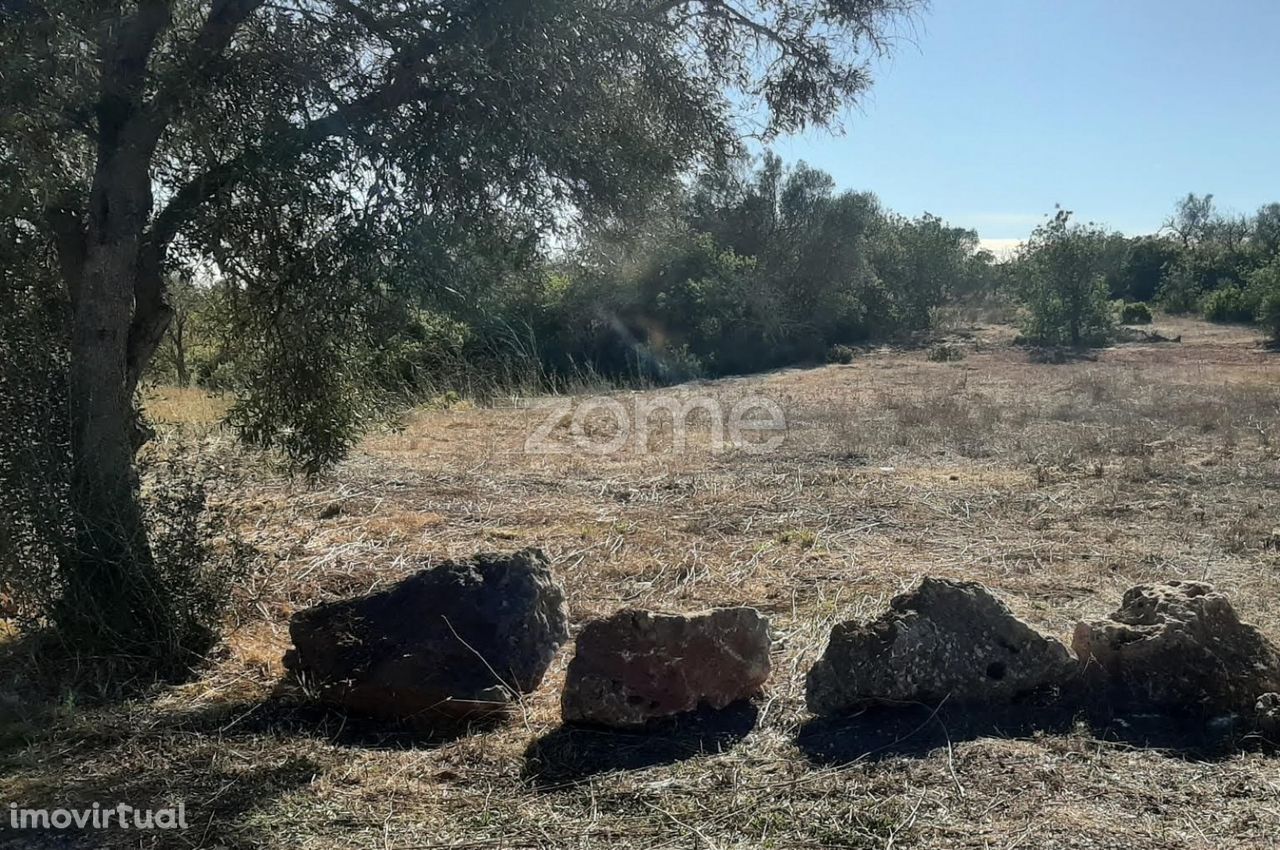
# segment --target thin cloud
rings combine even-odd
[[[1010,238],[979,238],[979,247],[991,252],[999,259],[1006,259],[1012,256],[1023,243],[1024,239]]]

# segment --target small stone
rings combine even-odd
[[[751,607],[732,607],[688,615],[665,614],[627,608],[607,618],[588,623],[576,639],[576,653],[568,667],[562,699],[562,715],[565,722],[581,722],[618,727],[638,727],[653,719],[692,711],[702,707],[718,709],[759,694],[771,671],[768,620]]]
[[[1263,693],[1258,699],[1255,704],[1254,714],[1255,728],[1263,735],[1275,741],[1280,741],[1280,693]]]
[[[1139,585],[1124,593],[1120,608],[1108,618],[1077,624],[1072,644],[1091,679],[1097,682],[1107,700],[1127,710],[1153,710],[1176,714],[1213,716],[1236,713],[1247,716],[1253,713],[1260,695],[1280,691],[1280,653],[1256,627],[1241,622],[1226,596],[1205,582],[1173,581],[1163,584]]]
[[[968,704],[1005,703],[1064,684],[1074,675],[1074,663],[1062,642],[1041,634],[1018,618],[982,584],[926,577],[917,588],[893,598],[888,611],[871,622],[848,621],[835,625],[824,654],[809,672],[805,686],[808,710],[817,715],[837,714],[875,704],[929,703]]]
[[[289,629],[295,648],[285,656],[285,664],[303,684],[314,687],[323,701],[355,713],[422,726],[476,719],[504,712],[518,695],[537,688],[558,648],[568,639],[568,623],[563,590],[552,575],[546,555],[531,548],[509,555],[481,554],[467,561],[451,561],[415,574],[382,591],[301,611],[292,618]]]

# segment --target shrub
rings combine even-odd
[[[1254,320],[1258,307],[1258,298],[1252,293],[1233,284],[1229,284],[1205,294],[1201,301],[1201,311],[1205,319],[1215,322],[1249,322]]]
[[[952,362],[964,359],[964,353],[959,347],[948,344],[940,344],[931,348],[927,355],[927,360],[934,362]]]
[[[1263,295],[1260,301],[1257,317],[1259,322],[1267,332],[1272,341],[1280,343],[1280,288],[1276,288]]]
[[[1127,325],[1148,324],[1152,323],[1153,317],[1150,309],[1146,304],[1139,302],[1132,302],[1123,304],[1120,314],[1120,322]]]
[[[213,501],[209,483],[226,475],[221,466],[214,472],[177,453],[161,462],[152,462],[151,484],[144,493],[144,504],[159,575],[171,605],[173,628],[169,653],[176,661],[198,662],[215,639],[232,598],[233,589],[246,578],[257,552],[238,534],[233,510]]]
[[[19,585],[29,626],[53,625],[57,640],[72,654],[107,656],[126,654],[129,670],[115,669],[114,677],[123,681],[138,673],[169,679],[182,679],[201,662],[215,642],[234,587],[247,573],[253,551],[237,534],[225,509],[211,504],[207,477],[191,462],[178,455],[161,460],[140,464],[147,483],[143,488],[142,501],[153,563],[127,595],[160,626],[152,631],[154,641],[147,646],[120,645],[110,633],[94,625],[103,621],[97,596],[76,591],[75,583],[62,580],[69,555],[65,541],[55,541],[49,549],[56,557],[52,564],[5,564],[5,572],[23,578],[30,575],[46,582],[42,587]]]
[[[826,354],[826,359],[828,363],[835,364],[848,364],[852,363],[855,357],[855,352],[853,348],[847,345],[841,344],[836,344],[829,347]]]
[[[1023,328],[1027,341],[1037,345],[1062,345],[1077,347],[1103,344],[1113,336],[1114,316],[1103,271],[1107,234],[1096,226],[1070,223],[1070,211],[1059,209],[1052,219],[1035,229],[1016,262],[1020,279],[1019,294],[1027,313]]]
[[[66,348],[59,342],[55,304],[49,309],[24,309],[21,302],[10,302],[0,280],[0,382],[0,591],[20,620],[34,620],[45,614],[58,596],[59,556],[66,548],[72,522],[69,506],[71,448],[67,415]]]
[[[1162,279],[1159,298],[1159,302],[1163,309],[1172,314],[1184,314],[1194,312],[1201,297],[1202,288],[1196,273],[1187,261],[1179,260],[1168,267]]]
[[[1249,290],[1256,303],[1255,317],[1273,341],[1280,342],[1280,259],[1276,259],[1269,265],[1253,272],[1249,279]]]
[[[73,517],[70,510],[71,455],[66,407],[66,352],[48,335],[49,316],[39,311],[0,311],[0,433],[0,593],[25,633],[45,632],[75,656],[100,658],[121,652],[138,671],[176,677],[186,672],[211,645],[233,582],[244,572],[250,551],[230,529],[226,515],[209,504],[205,480],[194,467],[175,459],[152,463],[144,472],[143,502],[153,562],[124,593],[133,601],[132,615],[150,617],[163,626],[155,645],[118,645],[103,624],[101,598],[73,581],[76,552]]]

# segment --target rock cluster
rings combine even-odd
[[[1280,654],[1255,626],[1241,622],[1226,596],[1201,581],[1173,581],[1166,584],[1136,586],[1124,594],[1119,609],[1105,619],[1079,623],[1074,632],[1073,647],[1089,678],[1105,691],[1104,696],[1117,706],[1170,713],[1211,716],[1252,713],[1262,695],[1280,691]]]
[[[1265,735],[1280,738],[1280,651],[1255,627],[1241,621],[1225,596],[1204,583],[1183,581],[1133,587],[1110,617],[1078,624],[1071,649],[1015,617],[1008,607],[979,583],[925,577],[914,589],[893,598],[887,611],[871,621],[837,623],[823,654],[806,676],[806,702],[813,715],[833,715],[873,705],[923,704],[974,707],[1053,701],[1070,708],[1098,705],[1125,712],[1240,719]],[[569,632],[564,594],[541,551],[527,550],[507,555],[484,554],[419,572],[383,591],[302,611],[292,619],[286,666],[321,699],[354,713],[430,727],[502,713],[522,694],[536,689]],[[633,729],[699,709],[717,710],[760,695],[771,673],[769,621],[752,607],[731,607],[682,616],[630,608],[584,625],[560,696],[563,721]]]
[[[1041,634],[1017,618],[982,585],[926,577],[917,588],[892,599],[889,610],[872,622],[841,622],[834,627],[826,651],[808,674],[806,693],[809,710],[818,715],[841,713],[871,704],[912,703],[978,705],[1009,704],[1033,695],[1079,701],[1079,708],[1212,719],[1231,716],[1247,720],[1255,729],[1280,731],[1280,651],[1255,627],[1241,621],[1225,596],[1203,582],[1181,581],[1134,587],[1124,594],[1119,609],[1108,618],[1080,623],[1074,633],[1071,652],[1056,639]]]

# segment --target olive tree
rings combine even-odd
[[[1026,334],[1031,341],[1040,344],[1080,346],[1100,344],[1108,339],[1114,330],[1114,322],[1104,273],[1106,266],[1105,257],[1108,233],[1093,224],[1071,223],[1071,211],[1058,209],[1052,218],[1035,229],[1018,256],[1019,294],[1027,311]]]
[[[3,274],[53,281],[24,291],[62,304],[55,342],[65,347],[71,538],[59,565],[67,596],[91,601],[66,610],[92,610],[107,646],[142,651],[168,626],[137,494],[135,454],[145,435],[135,412],[135,392],[175,313],[165,281],[210,263],[232,291],[239,336],[253,357],[233,420],[254,443],[281,448],[306,466],[340,458],[362,422],[361,374],[369,317],[380,301],[455,280],[461,245],[477,240],[518,253],[549,229],[580,218],[601,218],[635,205],[656,182],[735,152],[744,114],[766,136],[828,122],[869,84],[866,56],[885,47],[889,26],[917,0],[239,0],[0,0],[0,206],[4,219]]]

